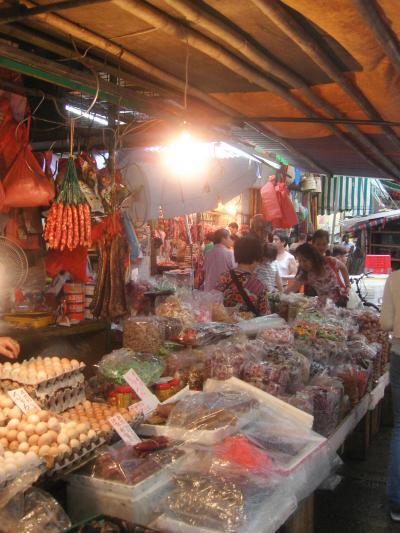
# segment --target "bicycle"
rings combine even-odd
[[[355,291],[364,307],[370,307],[374,309],[378,312],[380,312],[380,308],[376,305],[366,299],[367,290],[365,284],[361,285],[362,281],[370,276],[374,272],[368,272],[362,274],[358,276],[350,277],[351,284],[355,283],[356,287]]]

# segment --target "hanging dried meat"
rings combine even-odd
[[[90,208],[83,193],[82,192],[77,177],[76,170],[73,158],[69,158],[62,187],[58,195],[49,212],[44,233],[44,237],[47,242],[50,249],[58,249],[62,251],[66,248],[72,250],[79,246],[90,247],[92,242],[91,233],[91,221]]]
[[[123,236],[112,229],[118,227],[118,231],[122,231],[122,225],[120,223],[111,225],[105,225],[104,228],[109,228],[99,238],[98,242],[99,262],[99,266],[96,285],[91,308],[94,316],[99,318],[115,320],[121,318],[126,315],[128,311],[125,290],[125,258],[127,254],[127,241]]]

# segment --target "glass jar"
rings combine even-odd
[[[161,403],[165,401],[176,394],[181,389],[181,385],[179,379],[168,378],[167,377],[168,381],[163,380],[162,382],[159,382],[154,385],[154,392]]]

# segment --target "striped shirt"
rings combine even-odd
[[[256,269],[255,273],[257,277],[267,288],[269,293],[277,290],[276,283],[276,277],[278,270],[277,264],[274,260],[271,264],[266,262],[260,264]]]

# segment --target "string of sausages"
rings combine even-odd
[[[58,249],[62,251],[66,248],[72,250],[79,246],[90,247],[92,242],[91,233],[91,223],[90,208],[80,188],[73,159],[71,157],[68,162],[63,184],[55,202],[52,205],[49,211],[44,232],[44,237],[50,249]]]

